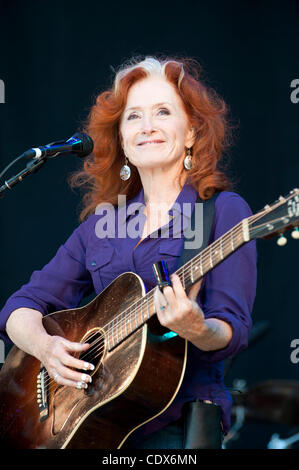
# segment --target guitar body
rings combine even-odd
[[[37,402],[37,378],[41,366],[38,360],[14,346],[7,357],[0,373],[0,444],[12,448],[69,448],[108,449],[119,448],[133,431],[165,410],[173,400],[180,386],[185,369],[187,354],[187,342],[178,336],[164,341],[151,328],[154,318],[135,331],[113,348],[109,349],[103,330],[104,326],[115,318],[119,313],[145,295],[144,285],[140,277],[133,273],[124,273],[118,277],[87,305],[80,308],[55,312],[44,317],[44,326],[50,335],[59,335],[71,341],[82,342],[98,336],[102,340],[103,346],[93,360],[95,367],[92,377],[92,381],[87,390],[81,390],[56,384],[51,380],[46,396],[47,409],[41,411]]]

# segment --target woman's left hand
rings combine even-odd
[[[205,325],[203,312],[198,304],[196,300],[201,284],[202,280],[199,281],[192,286],[187,296],[182,284],[178,275],[174,274],[170,276],[172,287],[168,286],[163,288],[163,294],[157,286],[155,291],[154,298],[155,306],[158,318],[162,325],[177,333],[181,337],[191,341],[196,336],[204,329]]]

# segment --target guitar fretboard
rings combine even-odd
[[[248,227],[248,219],[244,219],[230,230],[207,247],[175,272],[179,277],[185,290],[190,287],[234,252],[249,240]],[[108,350],[111,350],[148,321],[156,313],[154,301],[154,288],[152,290],[120,314],[106,326],[106,338]]]

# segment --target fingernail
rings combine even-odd
[[[83,369],[86,370],[94,370],[94,368],[95,368],[93,364],[86,362],[85,361]]]
[[[76,388],[79,389],[83,389],[81,388],[87,389],[88,385],[87,383],[77,382]]]
[[[92,380],[91,376],[90,376],[86,374],[82,374],[81,377],[81,381],[84,382],[91,382]]]

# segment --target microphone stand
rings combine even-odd
[[[28,158],[32,159],[26,166],[26,168],[5,182],[0,188],[0,199],[7,189],[11,190],[13,186],[20,182],[28,175],[34,173],[39,170],[42,165],[50,158],[54,158],[60,154],[64,153],[71,154],[75,153],[80,157],[84,157],[91,153],[94,145],[92,140],[88,135],[78,132],[66,141],[57,141],[37,149],[34,148],[30,149],[11,162],[0,174],[1,179],[8,169],[18,161],[24,158],[28,159]]]
[[[7,189],[11,190],[13,186],[20,182],[27,176],[38,171],[41,167],[49,158],[53,158],[57,156],[59,153],[58,151],[56,154],[51,156],[47,156],[45,155],[34,159],[27,164],[25,169],[24,169],[17,174],[6,181],[4,183],[0,188],[0,198],[3,197],[4,193]]]

